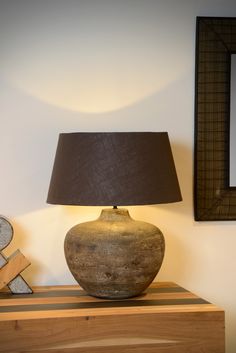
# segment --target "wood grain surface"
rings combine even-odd
[[[8,285],[8,283],[16,278],[19,273],[20,273],[26,268],[30,265],[30,261],[19,251],[21,250],[17,250],[8,258],[7,262],[4,266],[0,268],[0,289],[1,289],[7,285]]]
[[[154,283],[140,296],[124,300],[104,300],[91,297],[77,286],[33,287],[34,293],[27,295],[13,295],[9,292],[5,291],[0,292],[0,352],[9,353],[37,353],[149,353],[200,353],[224,353],[224,314],[223,310],[173,283],[166,282],[164,283]]]

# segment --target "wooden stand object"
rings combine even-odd
[[[9,257],[4,256],[2,252],[10,243],[12,240],[14,231],[12,226],[8,220],[0,215],[0,290],[6,286],[8,286],[11,292],[17,294],[23,294],[32,293],[32,289],[23,278],[20,274],[23,270],[29,266],[30,264],[29,260],[21,253],[19,249],[17,250]]]
[[[9,292],[0,292],[0,352],[9,353],[128,353],[197,353],[201,352],[214,353],[224,353],[224,314],[223,310],[175,284],[167,282],[163,283],[154,283],[140,296],[125,300],[107,300],[97,299],[89,296],[77,286],[33,287],[34,293],[25,295],[13,295]]]

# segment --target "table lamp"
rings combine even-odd
[[[176,202],[182,200],[167,132],[104,132],[84,133],[60,133],[48,194],[47,202],[52,204],[94,206],[113,206],[113,208],[104,208],[97,220],[76,225],[68,231],[64,242],[65,255],[69,269],[76,280],[87,293],[96,297],[116,299],[127,298],[138,295],[144,291],[154,279],[160,268],[164,257],[165,243],[163,235],[157,227],[149,223],[133,220],[130,216],[128,210],[117,206],[138,205],[145,205]]]

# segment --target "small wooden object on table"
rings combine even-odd
[[[224,353],[224,314],[223,310],[173,283],[164,283],[153,283],[143,295],[125,300],[107,300],[97,299],[89,296],[77,286],[34,287],[34,293],[26,295],[13,295],[8,292],[0,292],[0,352],[9,353],[23,352],[28,353],[145,353],[197,353],[201,352],[214,353]]]
[[[14,231],[12,226],[8,220],[0,215],[0,290],[6,286],[8,286],[11,292],[17,294],[23,294],[32,293],[32,289],[23,278],[21,275],[21,272],[30,265],[29,260],[21,253],[19,249],[14,252],[11,256],[7,257],[1,252],[9,245],[12,240]]]

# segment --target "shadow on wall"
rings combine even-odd
[[[189,217],[193,219],[193,164],[192,151],[184,145],[179,143],[172,143],[172,149],[174,157],[176,169],[182,195],[183,201],[180,203],[175,203],[167,205],[162,205],[164,210],[168,211],[169,207],[172,212],[177,213],[185,217]]]

